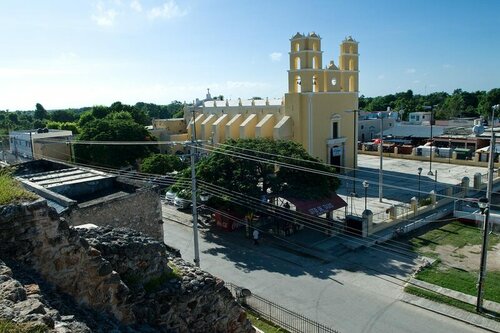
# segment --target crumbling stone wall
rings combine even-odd
[[[254,331],[243,310],[236,302],[222,281],[195,267],[170,252],[164,244],[131,229],[114,229],[110,227],[78,230],[68,226],[64,219],[59,219],[54,210],[48,208],[45,199],[28,204],[0,206],[0,259],[19,263],[38,272],[43,279],[74,298],[77,303],[85,304],[94,310],[112,314],[109,321],[104,320],[108,328],[95,330],[97,332],[119,331],[134,332],[222,332],[245,333]],[[38,296],[41,305],[27,297],[26,286],[12,281],[12,274],[0,264],[0,283],[7,281],[13,287],[0,294],[0,318],[26,318],[45,323],[50,327],[59,320],[59,315]],[[93,324],[88,327],[99,327],[99,322],[86,315],[85,319]],[[5,314],[6,308],[22,309]],[[87,326],[81,324],[82,332],[86,332]],[[37,314],[23,317],[22,313]],[[27,307],[15,305],[24,302]]]
[[[96,249],[92,247],[83,239],[78,236],[76,230],[69,228],[64,219],[60,219],[55,211],[48,208],[45,200],[41,199],[32,203],[17,205],[9,205],[0,207],[0,259],[16,259],[38,271],[43,277],[55,285],[62,291],[73,296],[81,302],[95,308],[110,312],[120,320],[130,322],[134,320],[133,314],[127,306],[125,302],[128,296],[128,289],[119,276],[112,268],[109,262],[104,259]]]
[[[90,223],[100,226],[126,227],[139,231],[157,240],[163,241],[163,226],[160,196],[156,192],[146,188],[142,188],[133,193],[120,197],[111,199],[106,197],[101,200],[93,200],[90,204],[82,203],[71,209],[67,217],[70,224],[74,226]]]
[[[119,271],[129,287],[131,308],[138,324],[149,324],[159,328],[161,332],[249,332],[254,331],[243,310],[235,301],[222,280],[215,277],[186,262],[181,258],[167,251],[167,247],[163,244],[132,230],[107,228],[78,229],[80,236],[85,239],[91,246],[96,247],[111,264],[115,270]],[[133,278],[138,276],[139,271],[143,272],[139,279]]]

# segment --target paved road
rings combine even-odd
[[[402,294],[401,279],[406,279],[417,263],[414,257],[403,256],[380,249],[370,249],[348,253],[329,263],[321,262],[315,259],[302,257],[271,246],[264,239],[262,244],[257,246],[235,233],[205,231],[200,233],[201,268],[223,279],[248,288],[257,294],[322,323],[329,325],[342,332],[413,332],[417,333],[434,332],[485,332],[469,325],[399,301]],[[193,240],[191,228],[171,221],[178,220],[189,221],[190,217],[168,207],[164,211],[165,242],[181,250],[183,259],[193,262]]]

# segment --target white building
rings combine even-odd
[[[14,155],[17,159],[22,158],[31,160],[45,157],[64,160],[71,160],[71,146],[65,143],[72,139],[72,131],[66,130],[44,129],[39,129],[37,130],[13,131],[9,133],[10,153]]]

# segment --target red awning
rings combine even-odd
[[[316,199],[310,199],[284,198],[289,201],[296,206],[296,211],[312,215],[318,216],[340,208],[346,207],[347,203],[341,198],[337,194],[333,193],[330,198]]]

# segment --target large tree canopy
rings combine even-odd
[[[48,117],[48,113],[45,109],[40,103],[36,103],[34,115],[34,118],[41,120],[43,119],[47,119]]]
[[[308,155],[301,145],[290,141],[263,139],[241,139],[239,140],[229,140],[197,164],[197,177],[202,180],[215,185],[221,186],[227,189],[255,197],[259,197],[267,193],[268,189],[274,194],[282,196],[315,198],[328,196],[338,188],[339,180],[333,175],[334,169],[324,165],[318,160]],[[303,167],[313,169],[319,172],[328,172],[328,175],[315,173],[302,170]]]
[[[147,173],[164,175],[167,173],[175,171],[179,171],[185,168],[187,166],[180,160],[179,156],[174,155],[162,154],[153,154],[143,160],[140,167],[141,171]]]
[[[125,119],[109,117],[92,120],[83,125],[79,137],[80,140],[91,141],[150,141],[152,140],[148,132],[144,127],[130,119]],[[118,167],[136,163],[136,159],[143,158],[151,153],[151,147],[144,145],[101,145],[92,145],[78,144],[75,148],[75,157],[78,162]]]

